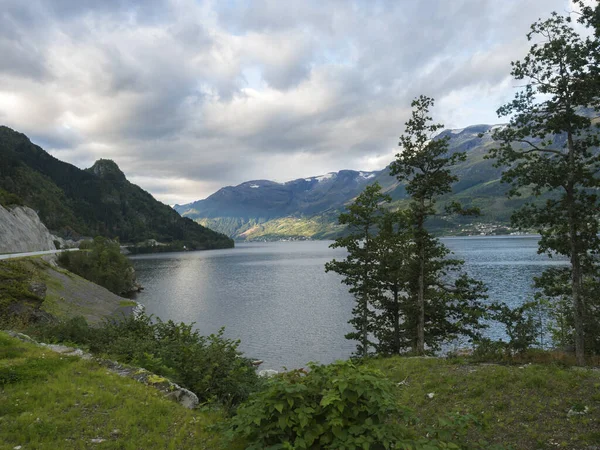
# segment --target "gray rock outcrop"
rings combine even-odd
[[[40,220],[36,212],[30,208],[21,206],[7,209],[0,205],[0,253],[15,253],[39,251],[51,250],[55,250],[54,237]]]

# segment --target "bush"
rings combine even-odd
[[[135,273],[131,262],[121,253],[119,243],[102,237],[97,237],[92,241],[85,241],[80,244],[80,249],[89,249],[89,251],[71,252],[63,252],[59,254],[58,261],[62,267],[108,289],[115,294],[124,294],[132,291],[135,286]]]
[[[93,241],[91,240],[82,240],[79,244],[79,249],[84,250],[88,250],[92,248],[93,246]]]
[[[246,440],[248,449],[384,449],[395,448],[420,450],[493,448],[500,449],[484,442],[472,444],[467,443],[467,429],[476,422],[475,417],[456,414],[440,419],[437,426],[428,428],[425,436],[417,436],[414,427],[416,420],[411,410],[399,406],[394,393],[395,385],[384,377],[380,371],[348,362],[340,361],[327,366],[309,364],[310,372],[302,369],[280,374],[269,380],[267,387],[254,395],[238,409],[237,414],[230,422],[230,437]]]
[[[0,188],[0,205],[5,207],[18,206],[23,206],[24,204],[22,198],[17,195],[9,192]]]
[[[168,377],[196,393],[202,402],[218,402],[228,407],[235,406],[247,398],[250,393],[258,388],[261,382],[249,360],[243,357],[238,350],[239,342],[224,338],[222,329],[216,334],[206,337],[191,329],[193,325],[164,321],[142,314],[136,317],[131,316],[118,320],[107,320],[98,327],[89,327],[84,318],[76,318],[58,324],[33,328],[29,332],[44,341],[76,343],[87,347],[92,353],[105,355],[120,362],[142,367],[160,375]]]
[[[265,391],[260,392],[239,408],[237,415],[232,422],[233,435],[248,439],[250,449],[277,448],[373,448],[387,448],[398,439],[404,439],[406,430],[392,424],[392,417],[406,417],[408,412],[397,407],[392,393],[393,385],[381,376],[380,372],[348,362],[338,362],[328,366],[310,365],[310,372],[296,370],[274,377]]]

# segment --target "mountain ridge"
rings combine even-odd
[[[155,199],[152,195],[129,181],[114,161],[103,159],[96,161],[90,168],[82,170],[71,164],[59,160],[31,142],[27,136],[5,126],[0,127],[0,201],[28,206],[36,210],[42,221],[54,234],[67,238],[83,235],[92,236],[99,235],[119,239],[123,242],[138,243],[152,239],[170,244],[169,249],[195,249],[228,248],[233,246],[233,241],[224,235],[205,228],[189,219],[183,218],[171,208]]]
[[[339,213],[369,184],[379,182],[385,192],[392,196],[394,207],[402,207],[407,198],[403,185],[389,175],[389,165],[383,169],[375,171],[343,170],[318,176],[300,178],[281,183],[268,180],[250,180],[235,186],[226,186],[204,199],[182,205],[175,205],[174,209],[182,215],[226,234],[235,239],[245,240],[331,238],[339,235],[341,228],[335,226]],[[482,209],[481,221],[502,224],[508,224],[511,210],[523,203],[523,199],[509,200],[504,196],[509,187],[500,182],[502,169],[494,166],[492,161],[485,158],[493,142],[491,135],[494,130],[506,124],[478,124],[459,129],[444,129],[435,138],[449,137],[449,153],[465,151],[468,159],[454,167],[454,172],[460,179],[453,187],[453,193],[441,198],[441,205],[457,199],[467,206],[476,206]],[[442,228],[451,228],[464,224],[466,220],[441,217],[433,225]],[[306,228],[309,222],[322,224],[318,231],[310,232],[298,232],[298,224]],[[282,225],[286,218],[289,226]]]

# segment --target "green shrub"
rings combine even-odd
[[[9,192],[0,188],[0,205],[7,207],[14,206],[21,206],[24,204],[22,199],[18,195]]]
[[[84,318],[76,318],[58,324],[39,326],[28,331],[42,341],[75,343],[87,347],[92,353],[104,355],[120,362],[142,367],[160,375],[165,376],[195,392],[202,402],[218,402],[228,407],[235,406],[247,398],[249,394],[260,386],[261,380],[250,363],[238,350],[239,342],[224,338],[222,329],[216,335],[202,336],[192,329],[193,325],[164,321],[142,314],[136,317],[125,317],[121,320],[107,320],[98,327],[89,327]]]
[[[232,421],[232,434],[247,439],[250,449],[277,448],[388,448],[398,440],[405,441],[408,437],[407,429],[392,422],[392,417],[399,418],[404,422],[410,417],[408,411],[397,406],[393,394],[393,384],[383,378],[379,371],[356,365],[351,362],[338,362],[328,366],[310,365],[310,372],[296,370],[279,375],[269,381],[268,387],[254,396],[238,409],[237,415]]]
[[[102,237],[97,237],[92,241],[83,241],[80,245],[80,249],[89,249],[89,251],[73,252],[63,252],[59,254],[58,261],[62,267],[108,289],[113,293],[121,294],[133,291],[135,282],[135,273],[131,262],[121,253],[119,243]]]
[[[93,246],[93,241],[91,240],[83,240],[78,244],[79,249],[84,250],[90,250]]]
[[[391,448],[421,450],[495,448],[483,443],[467,444],[467,430],[476,422],[474,417],[455,414],[439,420],[437,426],[428,428],[425,436],[418,436],[414,430],[415,421],[413,413],[409,409],[400,407],[393,392],[397,387],[378,370],[348,362],[339,361],[328,366],[309,364],[310,372],[302,369],[281,374],[269,380],[265,389],[255,394],[237,410],[237,415],[230,421],[230,437],[246,440],[248,449],[385,449]]]

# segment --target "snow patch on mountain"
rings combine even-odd
[[[331,172],[324,175],[318,176],[313,178],[320,182],[328,180],[336,176],[336,174],[335,172]]]

